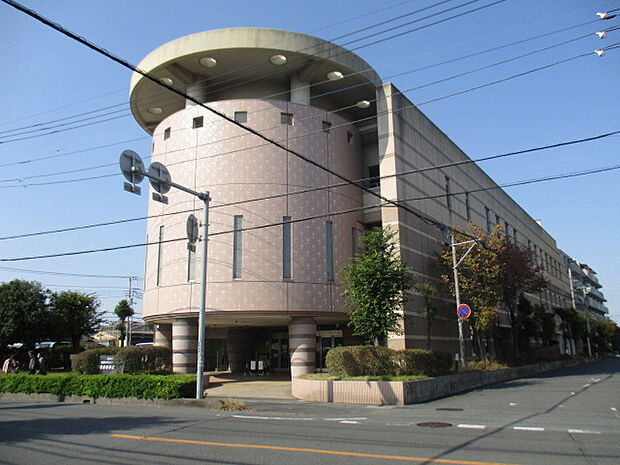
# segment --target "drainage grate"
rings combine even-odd
[[[442,408],[436,408],[437,411],[462,411],[465,409],[461,408],[444,407]]]
[[[450,423],[444,422],[421,422],[423,423],[419,423],[416,425],[422,427],[435,428],[442,428],[454,426]]]

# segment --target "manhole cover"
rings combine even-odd
[[[457,408],[445,407],[443,408],[436,408],[437,411],[462,411],[465,409],[461,408]]]
[[[443,422],[421,422],[423,423],[419,423],[416,425],[422,427],[435,428],[443,428],[453,426],[451,423]]]

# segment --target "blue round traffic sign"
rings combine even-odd
[[[470,317],[471,315],[471,311],[470,307],[466,304],[460,304],[457,308],[457,315],[461,318],[466,319]]]

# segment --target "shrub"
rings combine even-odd
[[[453,362],[452,356],[448,353],[437,351],[421,349],[410,349],[396,352],[396,357],[399,375],[415,375],[438,376],[446,374],[451,371]]]
[[[484,360],[480,361],[472,361],[467,364],[467,370],[474,371],[490,371],[504,369],[508,368],[508,366],[504,364],[495,361],[489,360]]]
[[[0,375],[0,392],[21,393],[46,393],[69,396],[69,395],[112,398],[131,397],[147,399],[160,398],[168,399],[172,398],[191,397],[195,396],[195,381],[193,377],[179,376],[132,375],[99,375],[95,376],[71,374],[63,374],[47,376],[27,375]]]
[[[42,350],[47,366],[48,370],[52,369],[56,369],[69,370],[71,367],[71,361],[70,357],[71,351],[71,345],[57,345],[48,349]]]
[[[88,349],[74,356],[73,357],[71,362],[73,371],[84,374],[97,374],[99,371],[100,355],[115,355],[120,349],[116,347],[106,347],[102,348],[96,348]]]
[[[397,366],[394,360],[394,350],[385,347],[369,346],[348,346],[334,348],[329,351],[326,358],[326,364],[329,374],[337,377],[396,375],[397,371]]]
[[[115,357],[115,365],[124,365],[124,373],[129,374],[166,374],[172,372],[172,354],[169,348],[157,346],[145,347],[126,347],[119,350]]]

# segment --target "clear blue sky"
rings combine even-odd
[[[605,39],[598,39],[593,33],[620,23],[620,18],[595,23],[422,72],[388,76],[598,19],[594,13],[620,7],[620,1],[584,0],[508,0],[478,12],[355,51],[383,76],[403,90],[589,34],[584,38],[474,74],[407,93],[416,104],[620,42],[620,29]],[[20,131],[0,133],[0,199],[3,209],[0,237],[146,215],[146,198],[124,193],[116,162],[123,148],[149,154],[149,138],[132,119],[126,106],[110,108],[110,121],[22,141],[6,142],[14,138],[39,135],[41,131],[16,135]],[[620,48],[599,58],[594,54],[497,85],[422,106],[422,110],[472,158],[592,136],[620,129]],[[170,40],[204,30],[240,26],[271,27],[309,33],[328,40],[439,1],[415,1],[230,1],[216,2],[143,0],[95,2],[29,0],[24,4],[136,65],[148,52]],[[0,131],[7,131],[126,102],[131,72],[6,5],[0,3],[1,97]],[[620,322],[620,277],[617,271],[620,220],[618,194],[620,170],[599,174],[505,189],[512,197],[555,238],[560,249],[597,270],[612,318]],[[497,183],[502,183],[619,164],[619,135],[599,141],[480,164]],[[145,224],[141,221],[83,231],[0,241],[0,259],[139,243],[145,240]],[[60,272],[143,276],[143,250],[129,250],[80,256],[0,264],[9,267]],[[55,290],[63,288],[100,292],[105,310],[110,312],[127,287],[127,279],[93,279],[0,270],[0,282],[16,278],[37,280]],[[70,183],[37,186],[32,184],[105,175],[113,176]],[[24,178],[68,170],[106,166],[61,176]],[[432,11],[461,5],[464,1],[450,1]],[[481,0],[456,12],[488,4],[494,0]],[[421,14],[382,27],[410,21]],[[360,38],[359,34],[336,42]],[[369,39],[348,46],[364,45]]]

